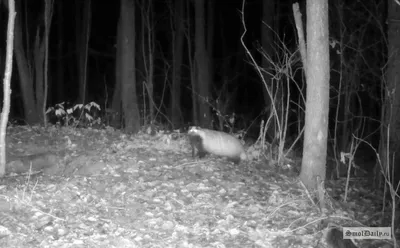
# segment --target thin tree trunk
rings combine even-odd
[[[64,36],[63,21],[64,23],[63,6],[63,1],[58,1],[56,2],[57,6],[57,14],[58,18],[57,23],[58,24],[57,31],[57,41],[58,39],[57,48],[57,81],[55,87],[56,85],[57,91],[57,101],[60,102],[64,101],[64,93],[65,95],[64,88],[64,67],[63,58]]]
[[[83,31],[82,33],[83,5],[84,3],[80,0],[75,0],[75,14],[74,12],[75,18],[75,45],[74,50],[77,50],[76,57],[74,57],[75,61],[73,63],[74,66],[76,66],[76,70],[78,83],[79,87],[78,92],[78,97],[77,101],[78,103],[82,103],[83,99],[83,95],[84,95],[82,87],[83,85],[81,74],[82,74],[81,67],[82,48],[81,50],[82,45],[81,42],[82,38],[81,38]]]
[[[121,60],[122,56],[121,52],[122,46],[123,34],[121,30],[122,27],[119,20],[117,27],[117,38],[116,51],[115,74],[115,84],[112,98],[111,109],[111,126],[118,128],[120,128],[121,124],[122,117],[121,112],[122,114],[121,104],[122,100],[121,99],[122,95],[121,94],[121,85],[122,81],[121,72],[122,74],[121,65]]]
[[[34,64],[33,64],[35,72],[35,89],[36,105],[36,109],[37,113],[43,115],[42,111],[44,100],[44,70],[45,50],[45,46],[44,39],[40,37],[40,33],[38,28],[35,39],[34,48]],[[42,120],[42,118],[39,119]]]
[[[207,30],[207,44],[206,49],[208,53],[209,57],[208,64],[208,68],[211,81],[212,82],[213,82],[214,74],[214,63],[213,59],[214,45],[214,36],[215,24],[214,26],[215,14],[214,10],[215,8],[215,1],[206,1],[207,7],[207,26],[206,24]]]
[[[44,125],[47,126],[47,120],[46,111],[48,92],[49,86],[48,79],[48,75],[49,45],[49,40],[50,30],[53,12],[53,0],[45,0],[45,12],[44,16],[45,20],[44,19],[45,24],[44,45],[44,53],[45,51],[44,58],[44,89],[42,109],[43,119]]]
[[[188,57],[190,72],[190,79],[192,90],[192,122],[193,124],[198,125],[199,122],[198,117],[198,111],[199,113],[198,106],[198,96],[197,71],[196,67],[195,60],[192,56],[193,56],[193,43],[191,38],[192,36],[191,28],[192,26],[190,12],[191,7],[190,2],[191,1],[185,1],[186,3],[186,10],[185,14],[186,26],[186,36],[188,53]]]
[[[90,33],[91,25],[91,0],[83,1],[83,10],[77,10],[78,16],[76,26],[77,24],[77,48],[78,54],[77,58],[79,85],[79,102],[85,104],[87,95],[87,77],[88,49]],[[78,3],[77,8],[82,8]],[[78,14],[81,13],[81,15]]]
[[[209,70],[209,56],[208,52],[206,48],[205,25],[205,11],[204,0],[196,0],[195,3],[195,55],[196,73],[197,77],[196,83],[198,87],[199,111],[198,118],[201,126],[206,127],[210,127],[211,123],[211,115],[209,103],[210,99],[210,90],[211,78]]]
[[[140,128],[140,117],[137,103],[136,86],[135,57],[135,6],[134,0],[121,0],[120,19],[119,25],[122,26],[117,30],[123,33],[117,35],[119,39],[122,38],[121,45],[121,83],[122,103],[124,114],[124,118],[125,130],[129,133],[137,133]]]
[[[16,13],[15,10],[15,4],[14,0],[9,0],[8,2],[9,14],[8,18],[7,37],[6,64],[6,68],[4,73],[3,88],[3,106],[1,115],[0,132],[0,177],[3,177],[5,173],[6,161],[6,132],[9,114],[10,109],[11,87],[11,79],[13,63],[12,57],[13,51],[14,25]]]
[[[145,18],[146,18],[147,28],[147,32],[143,32],[147,34],[147,39],[144,39],[147,41],[148,61],[147,89],[149,98],[149,109],[151,124],[153,124],[155,115],[154,112],[155,108],[154,95],[154,50],[155,47],[154,42],[154,29],[152,28],[153,22],[152,13],[153,15],[153,4],[152,0],[148,0],[148,6]]]
[[[183,0],[176,0],[171,2],[175,4],[174,22],[175,30],[173,34],[173,43],[172,41],[173,49],[173,70],[172,79],[171,102],[171,119],[174,127],[178,127],[182,121],[182,113],[180,104],[181,96],[181,70],[183,55],[184,28],[184,21],[183,17],[185,16],[184,11],[184,4]]]
[[[305,67],[307,71],[306,111],[302,166],[300,176],[300,178],[310,192],[314,192],[319,186],[319,182],[325,181],[326,169],[327,140],[328,128],[329,98],[329,81],[330,77],[329,62],[329,42],[328,19],[328,0],[307,0],[307,63]],[[322,203],[324,199],[319,199]]]
[[[400,6],[394,1],[388,1],[388,50],[389,60],[388,58],[387,81],[386,89],[384,87],[385,97],[385,103],[382,108],[382,112],[384,113],[381,137],[380,151],[383,164],[391,173],[392,166],[395,166],[394,170],[396,178],[395,185],[399,181],[400,175],[400,105],[400,82],[399,78],[400,66],[400,24],[396,21],[400,16]]]
[[[116,128],[121,128],[122,121],[122,117],[121,112],[122,112],[121,105],[122,100],[121,97],[121,83],[120,76],[115,77],[117,78],[114,89],[112,100],[111,110],[109,114],[111,114],[110,119],[110,125]],[[121,62],[116,62],[116,68],[120,63]]]

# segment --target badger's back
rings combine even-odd
[[[199,157],[204,156],[204,153],[208,153],[220,156],[226,157],[231,160],[237,163],[248,158],[247,157],[244,148],[240,141],[235,137],[227,133],[213,130],[196,127],[191,127],[188,133],[190,138],[192,148],[196,147],[199,153]]]

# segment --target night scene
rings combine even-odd
[[[238,248],[396,248],[400,233],[400,89],[400,0],[397,0],[69,0],[0,0],[0,73],[2,77],[0,131],[0,247],[149,248],[199,247]]]

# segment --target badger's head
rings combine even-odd
[[[201,136],[201,138],[204,134],[204,131],[199,127],[197,126],[193,126],[189,128],[188,133],[189,135],[194,136]]]

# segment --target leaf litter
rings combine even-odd
[[[23,161],[33,162],[26,157],[35,154],[45,154],[53,159],[35,175],[32,170],[19,174],[10,169],[7,176],[1,179],[0,198],[0,247],[318,247],[322,235],[317,223],[321,218],[318,209],[311,204],[297,178],[273,167],[260,166],[256,160],[235,165],[225,160],[209,156],[201,160],[193,159],[185,135],[178,134],[179,138],[171,138],[171,134],[163,133],[148,135],[144,133],[130,135],[111,129],[104,130],[51,127],[46,129],[39,127],[16,127],[8,130],[7,156],[15,159],[6,166],[12,166],[13,162],[21,160],[22,168],[27,168]],[[353,220],[354,213],[348,215],[345,211],[339,213],[343,219]]]

